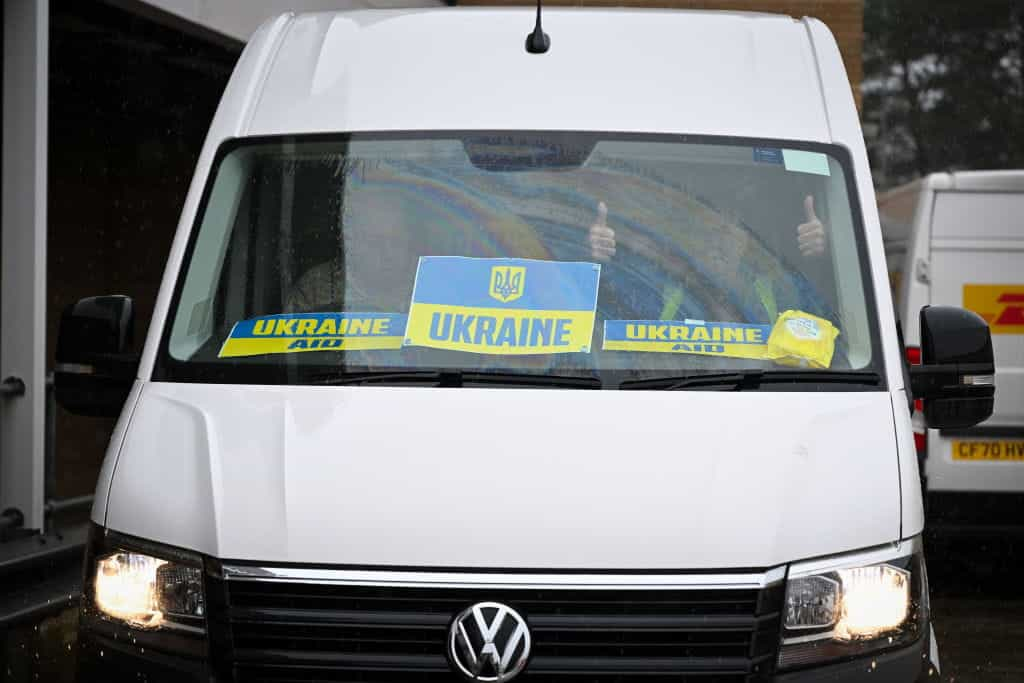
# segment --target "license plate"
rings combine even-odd
[[[1024,441],[996,440],[992,441],[952,441],[952,448],[953,459],[964,461],[1013,461],[1024,462]]]

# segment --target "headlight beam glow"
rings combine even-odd
[[[873,638],[900,627],[908,617],[910,606],[910,572],[888,565],[875,565],[838,571],[842,582],[840,618],[834,631],[834,638],[842,640]]]
[[[157,569],[167,561],[137,553],[119,552],[100,559],[97,566],[94,593],[96,606],[107,615],[123,620],[138,628],[157,628],[163,621],[163,614],[160,609],[156,586]]]

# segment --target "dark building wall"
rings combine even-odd
[[[207,129],[241,46],[218,45],[103,3],[64,0],[51,2],[50,67],[47,335],[51,369],[60,312],[70,303],[89,295],[120,293],[134,297],[137,309],[135,340],[140,348],[150,320],[163,269],[191,177]],[[79,417],[58,409],[56,424],[56,495],[63,498],[92,492],[114,421]]]

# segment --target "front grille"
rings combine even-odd
[[[516,679],[525,683],[568,681],[575,683],[608,683],[631,680],[715,683],[751,683],[769,678],[776,654],[782,585],[777,582],[764,588],[598,589],[563,586],[538,588],[442,587],[399,587],[232,579],[212,582],[211,631],[218,635],[213,648],[223,672],[238,683],[338,681],[374,683],[424,683],[457,680],[447,662],[446,649],[449,626],[456,614],[478,601],[502,602],[520,613],[528,623],[532,639],[532,653],[526,670]]]

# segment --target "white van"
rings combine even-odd
[[[835,42],[822,22],[769,15],[659,11],[548,11],[536,32],[530,10],[456,10],[285,15],[261,27],[241,57],[203,147],[141,357],[130,351],[131,302],[124,295],[85,299],[64,312],[58,343],[56,387],[62,405],[78,412],[121,415],[98,483],[82,610],[80,660],[86,680],[319,681],[716,681],[910,681],[926,679],[936,659],[920,535],[924,524],[910,413],[911,385],[933,425],[970,425],[990,415],[994,388],[990,333],[979,316],[954,308],[924,308],[924,365],[909,376],[902,362],[869,168],[851,90]]]
[[[992,418],[977,426],[955,429],[927,429],[921,420],[915,420],[916,443],[923,466],[929,527],[947,536],[1007,534],[1024,530],[1024,170],[937,173],[879,195],[878,202],[890,277],[898,317],[902,320],[909,362],[920,362],[920,331],[916,312],[926,305],[961,306],[982,316],[990,325],[999,384]]]

